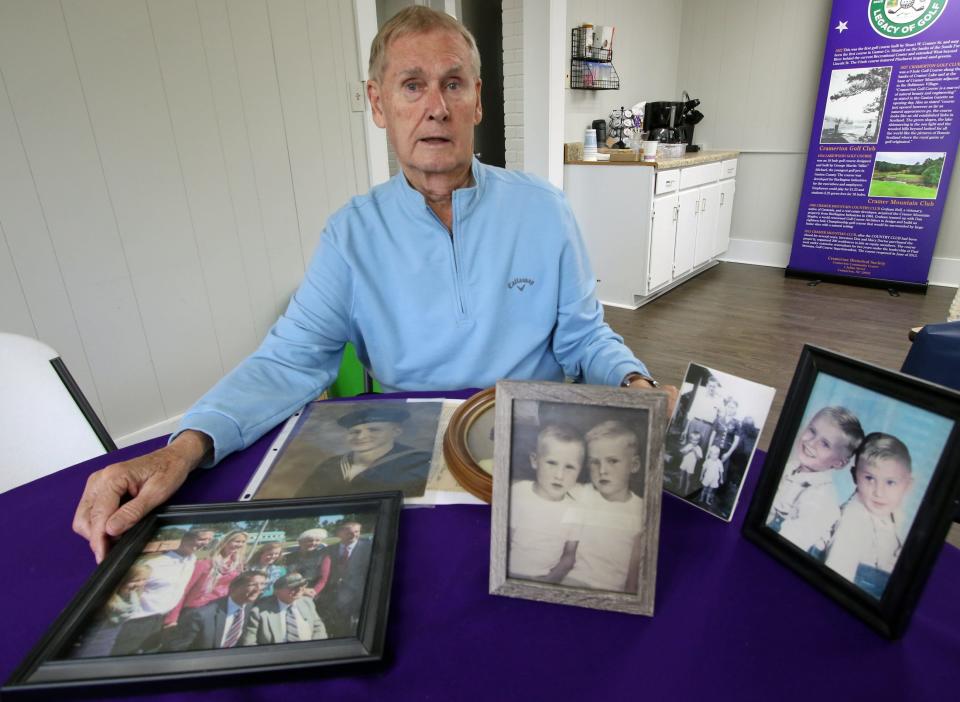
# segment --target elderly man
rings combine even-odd
[[[327,633],[323,622],[317,612],[312,599],[304,596],[307,580],[298,573],[290,573],[278,579],[274,586],[274,595],[260,599],[250,611],[240,643],[243,646],[327,639]]]
[[[175,633],[165,647],[173,651],[192,650],[206,650],[222,648],[231,648],[239,645],[253,603],[257,601],[266,584],[266,577],[263,573],[255,571],[245,571],[236,577],[230,584],[227,595],[198,608],[184,610]]]
[[[486,166],[473,159],[473,130],[481,119],[479,55],[472,35],[454,19],[419,5],[404,9],[384,25],[372,43],[367,91],[375,123],[386,130],[402,172],[330,216],[302,285],[262,345],[189,410],[168,446],[134,460],[110,466],[90,477],[74,519],[74,530],[87,538],[96,557],[102,560],[110,538],[122,534],[154,507],[169,498],[197,465],[211,466],[231,452],[245,447],[320,393],[335,379],[343,347],[349,341],[386,390],[435,390],[491,386],[503,378],[563,381],[565,376],[594,384],[654,388],[648,371],[603,320],[603,312],[594,295],[595,282],[574,217],[562,193],[536,177]],[[135,497],[120,505],[126,493]]]

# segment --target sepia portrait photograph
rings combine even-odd
[[[601,601],[605,593],[635,597],[645,592],[652,597],[657,531],[653,523],[659,521],[663,405],[629,405],[634,398],[660,400],[659,395],[598,388],[585,388],[560,384],[516,384],[522,392],[542,386],[544,398],[515,398],[505,406],[510,416],[505,465],[495,462],[495,508],[498,491],[506,498],[507,510],[496,510],[495,521],[507,513],[503,554],[504,579],[514,584],[530,583],[532,596],[548,587],[557,590],[552,601],[563,601],[563,589],[570,591],[567,600],[575,604]],[[501,436],[501,383],[497,388],[497,436]],[[579,600],[574,591],[589,591],[597,597]],[[660,413],[661,425],[653,419]]]
[[[774,398],[774,388],[695,363],[690,363],[685,374],[675,412],[667,431],[664,465],[664,488],[672,494],[726,521],[731,520],[739,498],[745,476]]]
[[[430,472],[442,406],[440,401],[377,400],[345,402],[318,401],[309,404],[292,420],[276,451],[270,451],[244,492],[244,499],[258,499],[359,494],[398,490],[406,497],[420,497],[424,495]]]

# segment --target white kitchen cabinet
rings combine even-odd
[[[581,229],[597,280],[597,297],[605,304],[635,309],[716,263],[716,258],[728,248],[737,159],[736,152],[703,153],[670,162],[671,168],[664,169],[643,163],[569,163],[564,168],[564,188]]]
[[[718,256],[725,252],[729,246],[731,226],[732,224],[732,212],[735,192],[736,190],[734,178],[729,178],[720,181],[720,196],[718,222],[717,227],[716,246],[714,250],[714,256]]]

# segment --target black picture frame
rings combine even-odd
[[[960,497],[960,392],[810,345],[804,346],[742,530],[743,535],[882,635],[892,639],[902,637],[947,534]],[[821,409],[841,405],[868,408],[862,412],[873,420],[860,418],[865,438],[846,464],[836,469],[834,482],[843,485],[844,474],[852,493],[838,496],[838,513],[848,516],[844,530],[838,520],[828,532],[828,540],[806,547],[807,540],[785,527],[782,508],[788,496],[799,495],[797,476],[805,469],[796,462],[800,449]],[[903,476],[896,454],[878,452],[883,435],[893,435],[909,452],[907,461],[909,502],[901,491],[892,499],[884,493],[885,506],[877,507],[869,487],[860,487],[878,481],[871,467],[882,461]],[[835,549],[845,557],[859,546],[862,555],[884,551],[876,545],[890,542],[881,529],[888,522],[897,529],[891,571],[862,561],[857,563],[855,576],[843,575]],[[866,524],[873,530],[872,541],[857,539],[854,527]],[[876,427],[883,423],[902,427],[896,431]],[[871,574],[880,576],[880,584],[865,577]],[[781,500],[773,508],[782,484]],[[886,481],[896,489],[896,480]],[[802,504],[799,496],[791,504]]]
[[[399,492],[355,496],[256,501],[170,507],[149,516],[121,538],[102,563],[2,687],[4,697],[12,694],[47,695],[61,689],[100,690],[119,686],[196,679],[219,678],[312,668],[374,663],[382,660],[402,498]],[[167,526],[189,524],[193,528],[227,522],[253,522],[257,520],[301,520],[334,515],[360,515],[374,523],[363,595],[353,635],[314,641],[251,645],[205,650],[168,651],[84,658],[67,658],[67,652],[77,642],[124,577],[144,551],[144,547]]]

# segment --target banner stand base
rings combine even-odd
[[[901,291],[926,294],[928,287],[928,283],[914,283],[899,281],[870,278],[865,278],[813,272],[799,269],[788,266],[784,272],[786,277],[809,279],[827,282],[885,289],[892,292]]]

